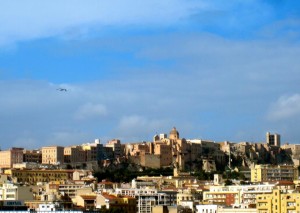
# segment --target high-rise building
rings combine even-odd
[[[272,134],[269,132],[267,132],[266,135],[266,140],[267,144],[272,146],[276,146],[280,147],[280,135],[278,134]]]

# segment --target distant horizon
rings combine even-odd
[[[9,1],[0,1],[0,147],[5,150],[10,146],[35,147],[52,144],[78,144],[97,138],[106,141],[112,138],[118,138],[123,142],[149,140],[158,131],[167,132],[175,125],[182,136],[192,138],[211,138],[216,141],[263,141],[266,131],[281,134],[283,143],[300,144],[300,132],[298,126],[300,122],[300,12],[300,2],[288,0],[284,1],[258,0],[246,1],[234,0],[229,2],[202,0],[174,0],[170,1],[146,0],[140,2],[115,0],[111,1],[93,0],[87,2],[82,0],[70,1],[46,0],[41,3],[36,0],[29,0],[25,2]]]

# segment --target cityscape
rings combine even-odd
[[[90,143],[70,146],[47,146],[32,150],[16,147],[0,151],[1,185],[1,210],[58,211],[81,211],[145,213],[184,212],[198,213],[207,212],[215,213],[220,212],[291,212],[300,210],[299,190],[300,186],[299,172],[300,144],[281,144],[280,134],[267,132],[265,141],[259,142],[244,142],[235,143],[227,141],[217,142],[211,140],[195,139],[187,139],[180,137],[179,131],[174,126],[168,134],[164,133],[154,135],[152,141],[146,142],[123,143],[118,139],[113,139],[104,144],[98,139]]]
[[[286,0],[162,0],[109,0],[28,0],[24,1],[0,0],[0,212],[142,213],[300,213],[300,59],[300,1]]]

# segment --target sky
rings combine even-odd
[[[17,147],[32,149],[53,145],[66,146],[92,142],[97,138],[104,144],[111,139],[120,139],[122,143],[151,141],[155,134],[168,133],[175,126],[179,132],[181,138],[211,140],[218,142],[224,141],[239,142],[264,142],[266,132],[281,134],[282,143],[300,144],[300,42],[300,1],[288,0],[233,0],[229,1],[213,0],[145,0],[141,1],[125,0],[63,0],[31,0],[25,1],[3,0],[0,4],[0,146],[2,150]],[[63,87],[68,91],[59,91]]]

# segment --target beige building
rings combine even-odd
[[[295,166],[291,165],[255,165],[251,170],[251,181],[254,182],[272,181],[276,181],[285,180],[290,181],[297,180],[299,175],[298,169]]]
[[[72,199],[76,197],[76,195],[81,194],[87,194],[92,193],[93,190],[92,187],[87,185],[83,183],[74,183],[70,182],[66,183],[60,183],[59,181],[56,181],[46,184],[46,193],[50,193],[48,194],[54,193],[66,195]]]
[[[150,154],[154,154],[153,149],[153,145],[150,141],[149,143],[145,142],[140,142],[142,143],[135,143],[125,144],[125,155],[128,156],[137,156],[141,154],[141,153]]]
[[[228,143],[217,143],[213,141],[208,140],[196,139],[191,139],[193,140],[188,140],[188,144],[190,145],[188,154],[186,157],[188,161],[188,156],[190,162],[198,161],[204,158],[204,159],[209,158],[215,160],[215,162],[222,164],[225,162],[225,155],[223,149],[221,152],[221,148],[227,150],[227,148],[229,153],[230,144]]]
[[[61,181],[68,180],[72,180],[73,176],[73,170],[54,170],[26,169],[7,169],[9,170],[5,170],[5,174],[11,175],[14,179],[15,178],[18,183],[28,183],[34,185],[39,182]]]
[[[86,157],[86,153],[82,148],[81,146],[71,146],[69,147],[65,147],[64,150],[64,163],[70,163],[85,162]]]
[[[170,145],[159,142],[154,142],[154,151],[155,155],[161,156],[160,157],[160,167],[168,166],[172,165],[172,159],[173,161],[171,147]]]
[[[195,199],[195,190],[191,189],[179,189],[177,195],[177,205],[182,205],[182,202],[190,201],[194,201]]]
[[[293,162],[295,166],[299,166],[300,164],[300,144],[285,144],[280,147],[285,150],[287,154],[291,155]]]
[[[285,150],[286,150],[287,153],[292,155],[293,158],[299,159],[300,157],[300,144],[285,144],[280,147]]]
[[[95,209],[96,207],[95,202],[96,204],[96,199],[97,195],[93,193],[89,194],[86,194],[78,195],[74,198],[72,200],[74,204],[81,207],[85,210],[89,210],[90,211]]]
[[[115,159],[117,157],[121,157],[123,155],[121,147],[121,143],[120,140],[116,139],[115,139],[108,141],[108,142],[105,146],[105,147],[109,147],[112,148],[114,155]]]
[[[12,168],[13,166],[13,164],[18,164],[23,162],[23,148],[14,148],[14,147],[12,148],[4,151],[0,151],[0,168]]]
[[[135,198],[127,196],[118,196],[110,194],[104,193],[100,194],[98,194],[96,200],[96,207],[99,208],[114,209],[115,209],[116,212],[119,209],[124,211],[128,213],[136,213],[137,211],[137,203]]]
[[[85,152],[85,161],[97,161],[98,155],[98,151],[100,144],[101,143],[96,142],[94,143],[90,143],[82,144],[81,146],[82,148]]]
[[[65,163],[64,162],[64,147],[58,146],[51,146],[47,147],[42,147],[42,163],[45,164],[51,164],[56,165]]]

